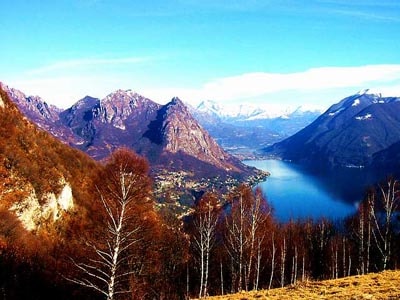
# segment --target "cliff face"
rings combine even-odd
[[[176,153],[181,152],[222,169],[239,171],[238,167],[234,165],[230,158],[215,141],[199,124],[192,116],[189,112],[187,108],[180,99],[175,98],[165,106],[165,116],[163,122],[164,149],[169,152]]]

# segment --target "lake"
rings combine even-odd
[[[256,167],[263,170],[269,171],[271,175],[266,181],[259,184],[269,203],[273,206],[275,217],[280,221],[285,222],[291,218],[296,219],[302,219],[309,218],[318,219],[324,217],[331,219],[343,218],[352,214],[356,211],[357,205],[364,197],[365,193],[367,187],[379,181],[381,176],[375,172],[369,171],[363,169],[349,168],[337,169],[333,171],[322,170],[314,171],[293,163],[277,160],[249,160],[244,162],[245,164]]]

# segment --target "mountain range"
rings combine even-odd
[[[320,115],[321,111],[300,106],[293,109],[287,108],[278,112],[265,108],[257,106],[244,104],[234,107],[221,105],[214,101],[207,100],[202,102],[196,107],[191,107],[191,111],[193,115],[202,125],[218,142],[227,151],[241,158],[248,158],[260,156],[259,149],[273,144],[290,136],[308,125]]]
[[[164,172],[183,172],[185,178],[191,178],[195,180],[218,177],[222,180],[229,178],[234,178],[241,181],[262,174],[259,170],[245,165],[238,159],[224,151],[192,115],[187,106],[178,98],[174,98],[167,104],[161,105],[130,90],[118,90],[101,99],[86,96],[67,109],[63,110],[48,104],[39,97],[27,96],[22,92],[2,84],[2,88],[6,91],[12,100],[25,115],[40,127],[70,146],[82,150],[97,160],[102,160],[117,148],[127,147],[144,156],[149,160],[152,168],[152,174],[155,176]]]
[[[292,136],[264,149],[265,153],[271,156],[302,163],[330,167],[366,167],[397,168],[399,164],[400,136],[400,97],[383,97],[379,94],[372,94],[366,90],[348,97],[333,105],[312,123]]]
[[[307,110],[299,107],[293,111],[289,110],[278,116],[258,107],[239,107],[234,111],[213,101],[204,101],[195,108],[185,104],[178,98],[174,98],[167,104],[161,105],[130,90],[117,90],[101,100],[87,96],[65,110],[47,104],[38,97],[26,96],[24,93],[1,84],[11,98],[28,118],[64,142],[87,153],[97,160],[103,159],[118,147],[125,146],[148,158],[152,166],[153,174],[159,174],[165,171],[182,172],[184,177],[206,178],[210,176],[227,178],[231,176],[242,179],[260,175],[256,170],[243,165],[238,158],[251,158],[255,154],[261,157],[272,157],[322,167],[352,167],[397,168],[400,157],[400,113],[400,97],[385,97],[365,90],[348,97],[333,105],[323,113]]]

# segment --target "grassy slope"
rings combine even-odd
[[[222,299],[235,300],[270,299],[278,300],[277,299],[305,300],[308,299],[400,299],[400,271],[387,271],[380,273],[373,273],[363,276],[353,276],[335,280],[319,281],[313,281],[300,283],[295,286],[269,290],[271,291],[255,291],[246,293],[244,292],[233,295],[214,297],[210,297],[206,299],[213,300]]]

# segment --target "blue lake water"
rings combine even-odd
[[[318,219],[324,217],[331,219],[336,219],[343,218],[352,214],[356,211],[357,205],[364,197],[367,186],[377,182],[379,175],[374,173],[368,172],[362,169],[353,169],[349,168],[332,171],[323,171],[315,172],[293,163],[276,160],[249,160],[244,162],[245,164],[256,167],[263,170],[269,171],[271,175],[266,181],[259,184],[269,203],[273,206],[275,215],[278,220],[284,222],[291,218],[296,219],[302,219],[309,218]]]

